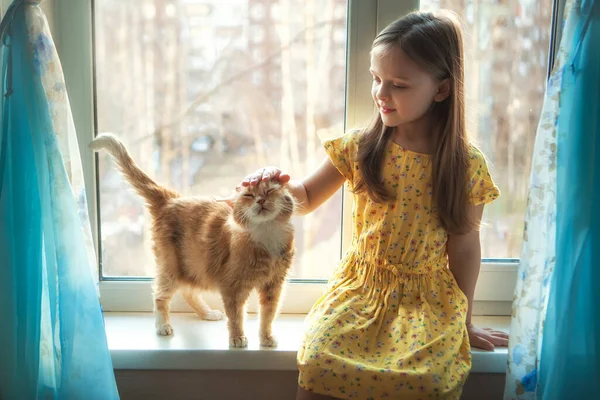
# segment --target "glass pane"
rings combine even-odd
[[[298,179],[314,170],[326,156],[320,145],[323,138],[343,134],[345,84],[346,0],[101,0],[95,2],[95,35],[98,132],[114,132],[125,140],[137,164],[157,181],[186,195],[224,196],[229,194],[246,174],[261,166],[278,165]],[[148,215],[141,200],[132,191],[106,155],[101,154],[99,169],[103,275],[108,276],[153,276],[154,270]],[[325,205],[309,216],[295,220],[297,255],[291,276],[297,278],[326,278],[340,259],[341,196],[339,192]]]
[[[519,258],[520,254],[529,184],[529,174],[536,131],[543,101],[547,74],[552,7],[550,1],[518,0],[421,0],[421,10],[451,9],[460,15],[465,29],[465,80],[467,96],[469,129],[472,137],[487,157],[491,172],[502,193],[498,200],[487,206],[482,229],[482,257],[487,258]]]

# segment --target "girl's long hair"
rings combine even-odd
[[[470,153],[470,146],[467,136],[466,129],[462,30],[457,17],[450,12],[434,13],[414,12],[397,20],[386,27],[375,39],[372,48],[398,46],[409,57],[439,80],[448,79],[450,84],[450,95],[444,101],[434,103],[431,110],[434,126],[434,151],[432,155],[432,178],[434,202],[441,225],[449,233],[462,233],[476,228],[469,215],[467,185]],[[366,192],[375,202],[386,202],[394,200],[393,195],[386,190],[382,177],[383,161],[387,145],[392,139],[393,128],[385,126],[378,111],[369,126],[361,133],[358,145],[358,159],[360,178],[354,189],[356,193]]]

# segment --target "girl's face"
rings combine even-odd
[[[417,121],[425,117],[434,101],[443,101],[448,95],[449,85],[447,80],[439,81],[431,74],[424,70],[405,54],[399,46],[380,46],[372,49],[370,71],[373,77],[372,90],[372,96],[385,126],[395,127]]]

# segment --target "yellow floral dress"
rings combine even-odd
[[[396,194],[396,202],[388,204],[374,203],[366,194],[354,195],[353,219],[354,227],[352,245],[330,280],[327,291],[316,303],[307,317],[304,341],[298,355],[299,385],[309,391],[342,399],[458,399],[471,366],[470,349],[465,323],[468,303],[448,267],[446,248],[447,234],[440,225],[432,199],[431,162],[430,156],[409,151],[394,143],[389,143],[383,173],[386,186]],[[325,143],[325,148],[332,162],[343,175],[351,187],[359,175],[356,160],[358,134],[352,133]],[[471,154],[470,181],[470,202],[474,205],[491,202],[500,195],[490,176],[483,155],[473,147]]]

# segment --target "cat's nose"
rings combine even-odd
[[[258,204],[263,205],[265,201],[265,199],[259,199],[257,200]]]

